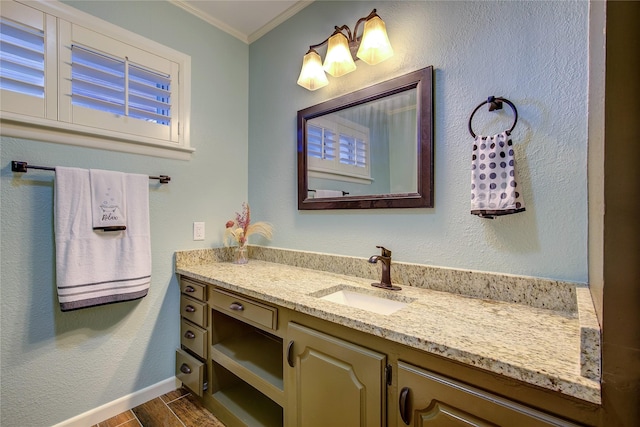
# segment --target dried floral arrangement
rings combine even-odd
[[[236,212],[235,219],[227,221],[224,236],[224,242],[225,246],[229,246],[230,242],[234,242],[239,246],[243,246],[247,243],[248,237],[254,234],[260,235],[271,241],[273,234],[273,228],[271,224],[264,222],[259,222],[251,223],[251,214],[249,204],[245,202],[242,206],[243,208],[241,213]]]

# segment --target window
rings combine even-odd
[[[190,57],[57,2],[30,2],[28,6],[19,2],[3,0],[1,36],[2,45],[0,74],[1,82],[3,135],[44,139],[60,142],[169,157],[186,158],[192,150],[189,146]]]
[[[326,128],[309,124],[307,131],[307,144],[308,156],[315,159],[325,160],[329,162],[334,162],[336,158],[336,148],[337,144],[336,139],[336,132],[331,129]]]
[[[2,89],[43,99],[44,95],[44,61],[45,52],[44,45],[44,32],[38,28],[34,28],[3,18],[1,19],[2,63],[0,70]]]
[[[340,133],[340,163],[366,169],[367,165],[366,157],[367,151],[367,144],[364,139],[351,135],[347,135]]]
[[[55,19],[49,18],[42,12],[12,1],[3,1],[0,20],[0,101],[3,112],[8,108],[13,112],[30,121],[33,117],[42,118],[49,117],[55,119],[55,111],[47,111],[47,107],[51,107],[48,100],[55,99],[55,95],[49,96],[49,92],[56,90],[55,83],[48,79],[48,74],[51,70],[55,77],[55,69],[50,68],[49,63],[55,60],[56,52],[47,41],[51,32],[51,28],[55,29]],[[52,88],[48,90],[47,83],[53,83]],[[47,62],[47,58],[53,59]]]
[[[307,150],[309,175],[318,178],[327,178],[344,181],[364,183],[368,184],[372,181],[370,173],[370,142],[369,129],[354,122],[335,116],[311,119],[307,124]]]

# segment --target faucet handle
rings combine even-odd
[[[384,257],[391,257],[392,251],[389,250],[382,246],[376,246],[376,248],[380,248],[381,250],[381,255]]]

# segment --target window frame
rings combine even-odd
[[[1,135],[117,151],[188,160],[194,150],[190,145],[191,57],[183,53],[57,1],[36,0],[27,2],[13,0],[9,1],[3,0],[2,15],[5,16],[5,10],[29,8],[32,14],[43,13],[45,29],[45,106],[43,115],[27,115],[23,112],[0,110]],[[77,27],[122,44],[128,45],[144,54],[154,55],[173,64],[171,70],[178,73],[172,76],[172,113],[171,120],[175,125],[167,139],[146,133],[144,128],[150,125],[142,120],[128,117],[118,118],[125,126],[118,125],[111,128],[99,128],[86,123],[74,123],[71,105],[71,68],[70,64],[72,33]],[[6,99],[2,104],[2,108],[10,104]],[[146,66],[144,62],[137,61],[139,65]],[[99,115],[103,111],[91,110]],[[2,91],[3,97],[10,92]],[[129,127],[135,130],[124,132]]]

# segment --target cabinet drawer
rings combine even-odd
[[[240,296],[217,289],[211,290],[211,296],[209,304],[213,307],[232,316],[243,320],[275,331],[277,327],[277,309],[245,298]]]
[[[176,377],[188,388],[193,392],[200,396],[202,396],[204,388],[205,366],[203,362],[201,362],[181,349],[177,349],[176,352],[176,360],[175,369]]]
[[[206,285],[186,278],[180,278],[180,289],[182,293],[202,301],[206,301]]]
[[[181,323],[181,345],[189,349],[202,358],[206,358],[207,354],[206,352],[207,344],[207,331],[204,329],[182,318]]]
[[[184,295],[181,295],[181,306],[180,310],[181,316],[198,325],[206,329],[207,321],[207,307],[206,303],[197,300]]]

